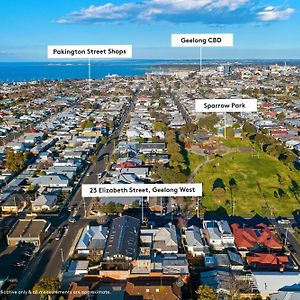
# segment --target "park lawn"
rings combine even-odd
[[[189,152],[188,151],[187,156],[189,163],[189,167],[191,174],[194,171],[197,166],[205,161],[205,157],[203,155],[199,155],[191,152]]]
[[[227,138],[229,139],[222,138],[221,140],[224,144],[226,146],[230,148],[253,148],[253,146],[249,139],[231,138]]]
[[[300,172],[295,170],[291,170],[275,158],[271,157],[260,151],[259,156],[255,156],[251,153],[231,153],[220,158],[220,157],[214,159],[202,167],[195,178],[195,182],[202,182],[204,195],[203,200],[203,204],[207,210],[215,210],[220,207],[224,207],[230,216],[232,213],[231,196],[229,182],[232,177],[236,182],[236,189],[233,193],[233,198],[235,201],[235,215],[245,216],[251,216],[257,213],[264,216],[274,215],[291,216],[293,211],[300,208],[296,197],[289,191],[289,187],[292,179],[300,186]],[[213,185],[217,178],[222,179],[225,186],[225,191],[218,189],[220,193],[212,191]],[[283,198],[275,198],[274,191],[282,188],[285,194]],[[279,182],[277,174],[280,174],[282,183]]]

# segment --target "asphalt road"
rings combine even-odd
[[[293,247],[294,253],[292,253],[293,257],[297,263],[300,268],[300,244],[292,234],[292,229],[291,224],[295,220],[292,218],[288,218],[288,219],[291,223],[289,224],[281,224],[277,222],[277,220],[272,218],[270,221],[274,227],[281,237],[284,243],[291,245]]]
[[[61,272],[62,269],[66,267],[67,261],[83,228],[89,223],[93,223],[98,220],[87,219],[86,217],[91,205],[92,198],[82,198],[81,193],[81,184],[92,184],[98,182],[97,174],[106,170],[106,163],[102,155],[112,155],[115,146],[114,139],[118,139],[124,125],[127,117],[133,108],[138,92],[133,98],[130,105],[125,110],[121,116],[115,129],[110,136],[106,144],[98,151],[97,155],[99,159],[95,164],[90,165],[80,182],[79,187],[66,207],[61,210],[58,216],[46,218],[52,225],[55,229],[44,242],[36,256],[31,262],[18,284],[15,290],[31,290],[36,282],[43,277],[52,277],[57,278]],[[78,211],[75,217],[78,221],[74,223],[69,223],[68,219],[70,215],[68,208],[74,205],[77,205]],[[59,240],[54,240],[59,228],[68,223],[69,224],[69,228],[65,236],[64,236]],[[15,295],[10,297],[14,300],[24,299],[24,295]],[[38,297],[30,295],[25,298],[28,299],[38,299]]]

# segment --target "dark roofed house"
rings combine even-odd
[[[166,151],[166,144],[164,143],[139,143],[137,146],[138,151],[141,153],[162,153]]]
[[[26,208],[27,201],[26,196],[25,198],[24,194],[20,193],[16,192],[18,193],[13,193],[7,197],[3,203],[2,202],[0,206],[1,208],[1,212],[4,214],[16,214],[24,210],[25,206]]]
[[[45,231],[47,230],[47,226],[48,224],[46,220],[42,219],[19,219],[14,225],[7,235],[7,242],[9,246],[14,246],[18,244],[19,242],[23,242],[32,243],[37,246],[40,246],[45,236]]]
[[[181,290],[177,278],[173,277],[166,277],[162,278],[152,277],[141,277],[137,278],[132,278],[128,280],[126,286],[124,299],[128,300],[131,299],[145,299],[166,300],[164,299],[173,300],[182,299]]]
[[[116,262],[121,261],[130,261],[136,258],[138,253],[138,245],[139,237],[140,223],[139,219],[134,218],[129,216],[123,216],[113,220],[110,228],[108,237],[105,248],[104,255],[103,257],[105,261],[111,261]]]

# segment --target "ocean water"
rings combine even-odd
[[[55,62],[0,62],[0,82],[28,81],[33,80],[51,80],[74,79],[88,79],[88,61],[77,61],[59,62]],[[109,74],[115,74],[123,76],[136,76],[143,75],[147,72],[152,71],[154,66],[169,65],[175,63],[183,64],[188,63],[198,64],[200,60],[152,60],[141,59],[137,60],[125,60],[95,61],[91,61],[91,78],[95,79],[102,78]],[[277,63],[282,65],[285,61],[281,60],[208,60],[203,60],[203,64],[210,64],[217,65],[221,63],[242,64],[273,64]],[[288,60],[286,65],[300,65],[300,60]]]
[[[88,62],[81,61],[79,62],[0,62],[0,82],[28,81],[33,80],[43,80],[47,79],[50,80],[73,79],[84,79],[88,78]],[[167,61],[154,60],[125,60],[123,61],[113,61],[91,62],[91,78],[97,79],[102,78],[109,74],[115,74],[125,76],[143,75],[151,69],[154,65],[162,63]]]

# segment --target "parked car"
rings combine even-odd
[[[77,220],[73,217],[72,217],[67,220],[71,223],[75,223],[76,221]]]

